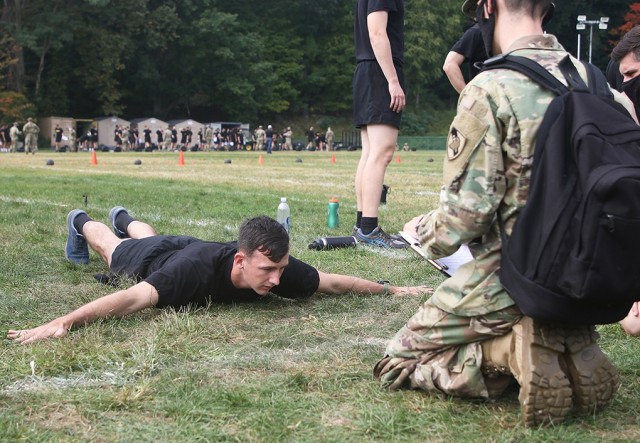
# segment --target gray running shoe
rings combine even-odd
[[[380,247],[384,248],[401,249],[409,247],[407,243],[403,241],[395,239],[386,233],[378,226],[368,235],[363,234],[361,229],[357,229],[354,235],[358,242],[366,245]]]
[[[86,212],[79,209],[71,210],[67,216],[68,236],[65,248],[65,257],[70,261],[77,264],[89,264],[89,252],[87,243],[84,237],[80,234],[77,231],[73,224],[76,217],[81,214],[86,214]]]
[[[116,225],[116,219],[118,215],[122,212],[129,213],[125,208],[120,206],[117,206],[112,208],[109,212],[109,219],[114,233],[117,237],[122,239],[129,238],[128,233],[120,229]]]

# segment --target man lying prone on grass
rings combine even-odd
[[[108,215],[114,232],[106,225],[90,218],[85,211],[75,209],[67,215],[68,237],[65,252],[67,259],[78,264],[87,264],[89,260],[89,247],[98,253],[109,266],[111,274],[107,279],[123,276],[137,279],[139,283],[95,300],[65,315],[33,329],[9,331],[7,337],[23,344],[51,337],[62,337],[74,326],[85,325],[99,318],[120,317],[151,307],[172,307],[177,309],[190,305],[206,305],[211,302],[230,302],[255,300],[271,292],[286,298],[306,298],[317,292],[332,294],[352,292],[360,294],[379,294],[387,292],[396,295],[417,295],[430,291],[425,287],[393,287],[347,275],[323,273],[289,255],[289,236],[281,225],[269,217],[262,216],[246,220],[240,227],[237,242],[229,243],[206,242],[189,236],[159,236],[150,225],[133,219],[124,207],[114,207]]]

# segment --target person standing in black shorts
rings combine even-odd
[[[389,248],[400,248],[408,246],[404,242],[393,238],[384,232],[378,224],[378,210],[386,169],[392,158],[396,146],[402,111],[406,104],[403,75],[404,33],[404,0],[357,0],[355,6],[355,50],[357,63],[353,80],[354,124],[361,131],[362,154],[357,168],[355,182],[357,206],[356,224],[353,235],[362,243],[373,246]]]

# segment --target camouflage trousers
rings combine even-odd
[[[388,345],[383,359],[378,362],[374,368],[374,376],[380,379],[382,387],[393,390],[402,388],[419,389],[434,393],[442,393],[453,396],[466,397],[488,398],[489,394],[482,371],[482,341],[509,333],[514,325],[521,319],[522,315],[518,308],[514,306],[484,315],[472,317],[463,317],[443,311],[428,299],[419,310],[398,332]]]
[[[27,134],[25,137],[25,145],[24,145],[26,153],[33,152],[33,153],[37,152],[37,138],[35,135],[31,134]]]

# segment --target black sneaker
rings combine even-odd
[[[409,247],[407,243],[403,241],[395,239],[386,233],[378,226],[368,235],[363,234],[362,229],[357,229],[354,235],[358,242],[366,245],[380,247],[384,248],[401,249]]]
[[[124,207],[118,206],[112,208],[109,213],[109,219],[111,223],[112,229],[114,233],[117,237],[122,239],[129,238],[129,234],[121,230],[116,226],[116,219],[118,215],[122,212],[129,213]]]
[[[77,264],[89,264],[89,253],[88,246],[84,237],[78,233],[73,224],[76,217],[81,214],[86,214],[86,212],[79,209],[71,210],[67,216],[68,236],[65,248],[65,257],[70,261]]]

